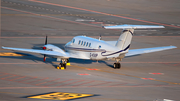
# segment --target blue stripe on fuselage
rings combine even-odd
[[[107,56],[114,55],[127,50],[128,48],[129,50],[130,45],[129,45],[123,50],[122,50],[112,53],[106,55],[102,55],[107,52],[106,50],[102,49],[94,49],[80,48],[66,47],[65,48],[72,50],[80,51],[89,52],[101,52],[102,57],[103,56]]]

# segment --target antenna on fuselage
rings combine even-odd
[[[103,39],[102,38],[101,35],[100,33],[99,40]]]

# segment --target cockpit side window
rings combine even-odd
[[[72,42],[73,44],[75,41],[75,39],[73,39]]]

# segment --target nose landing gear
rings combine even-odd
[[[69,61],[69,59],[62,59],[62,61],[59,65],[58,67],[57,65],[57,69],[61,69],[62,70],[66,69],[66,65],[69,64],[70,64]]]

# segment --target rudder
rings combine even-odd
[[[126,29],[122,31],[122,33],[117,41],[115,46],[119,48],[120,50],[124,50],[124,51],[128,52],[132,38],[134,31],[134,29]]]

